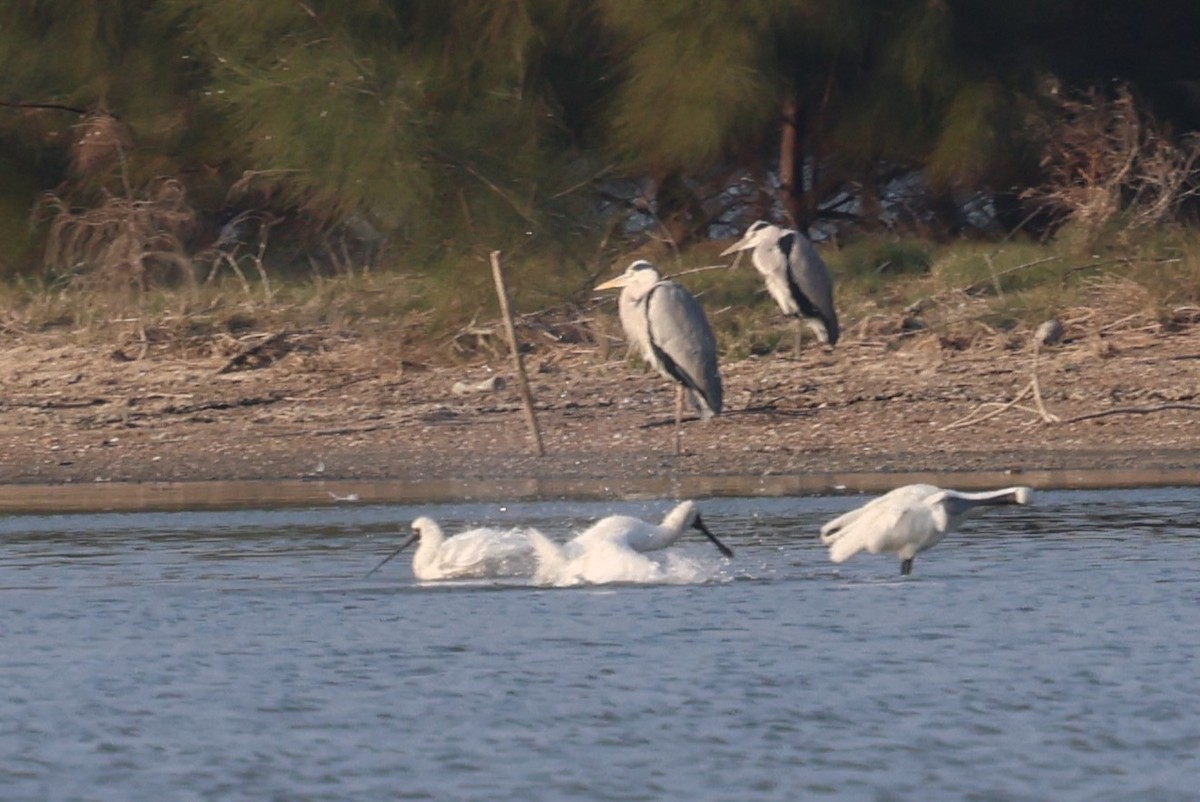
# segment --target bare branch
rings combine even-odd
[[[1178,403],[1167,403],[1145,407],[1122,407],[1096,412],[1083,414],[1066,419],[1063,423],[1068,424],[1115,415],[1142,415],[1174,410],[1193,411],[1200,411],[1200,404]]]

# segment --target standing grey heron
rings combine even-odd
[[[618,303],[619,316],[626,335],[637,347],[644,359],[664,377],[676,383],[675,429],[675,454],[681,453],[681,432],[683,401],[686,393],[693,407],[698,409],[704,421],[722,411],[722,385],[718,369],[715,337],[699,303],[686,289],[672,281],[663,279],[651,262],[639,260],[632,263],[623,274],[597,286],[597,290],[622,288]]]
[[[872,554],[897,553],[901,559],[901,575],[909,575],[915,555],[934,546],[949,532],[993,506],[1030,503],[1032,492],[1029,487],[1019,486],[984,492],[963,492],[943,489],[927,484],[911,484],[893,490],[825,524],[820,531],[821,542],[829,547],[831,561],[838,564],[864,549]]]
[[[742,239],[722,252],[722,256],[752,248],[752,263],[764,279],[768,292],[785,315],[801,320],[813,331],[821,342],[831,346],[836,345],[840,331],[833,300],[832,282],[827,269],[810,240],[798,231],[786,229],[760,220],[750,225]],[[797,329],[797,351],[801,334]]]

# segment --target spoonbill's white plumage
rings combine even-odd
[[[658,562],[630,548],[624,541],[617,539],[598,539],[583,548],[572,542],[564,546],[554,542],[539,532],[531,532],[529,538],[536,555],[537,567],[533,580],[534,584],[543,585],[605,584],[617,582],[655,582],[664,580],[664,570]]]
[[[418,543],[412,562],[413,576],[420,580],[524,576],[532,574],[535,568],[534,551],[528,535],[535,530],[517,528],[505,530],[485,527],[469,530],[447,538],[439,524],[429,517],[419,517],[412,522],[412,535],[399,547],[381,561],[368,575],[372,574],[414,542]]]
[[[913,484],[898,488],[825,524],[820,531],[821,542],[828,546],[831,560],[837,564],[864,550],[872,554],[895,553],[901,558],[901,575],[910,574],[915,555],[937,544],[947,532],[954,530],[966,520],[982,513],[994,506],[1030,503],[1032,493],[1031,488],[1019,486],[984,492],[963,492],[943,489],[927,484]]]
[[[710,531],[703,521],[693,501],[683,501],[667,514],[660,524],[654,524],[632,516],[616,515],[602,518],[567,544],[568,553],[578,553],[591,548],[601,542],[612,542],[636,552],[646,552],[667,548],[676,542],[689,527],[703,533],[725,557],[733,557],[733,552]]]
[[[664,551],[677,542],[688,528],[699,529],[728,558],[734,553],[711,532],[701,518],[694,502],[685,500],[668,513],[659,525],[632,516],[616,515],[603,518],[566,544],[560,545],[551,541],[539,532],[531,531],[529,537],[539,563],[534,581],[538,584],[573,584],[579,582],[597,584],[617,582],[695,581],[700,578],[701,565],[693,563],[671,562],[669,554],[666,559],[652,559],[646,553]]]

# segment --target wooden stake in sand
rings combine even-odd
[[[544,456],[544,448],[533,407],[531,395],[516,336],[515,328],[509,305],[506,287],[501,268],[499,251],[491,251],[490,259],[502,316],[504,320],[518,382],[518,388],[521,398],[526,419],[534,442],[535,452],[538,456]]]

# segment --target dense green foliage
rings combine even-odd
[[[893,179],[920,172],[925,190],[918,219],[953,229],[965,195],[979,191],[1015,196],[1045,179],[1031,118],[1055,111],[1055,94],[1126,82],[1173,138],[1200,124],[1200,56],[1191,39],[1200,26],[1200,3],[1055,0],[661,0],[136,0],[0,0],[0,273],[86,270],[79,264],[43,264],[44,254],[73,251],[46,239],[96,223],[85,211],[104,210],[104,226],[123,210],[155,202],[150,188],[172,178],[188,193],[166,232],[148,231],[145,250],[193,255],[220,241],[221,225],[249,211],[271,221],[271,252],[279,263],[342,265],[377,254],[384,243],[408,265],[430,265],[450,254],[497,248],[541,257],[585,281],[588,266],[649,211],[676,246],[709,234],[712,223],[740,225],[756,216],[789,217],[804,227],[826,217],[879,226]]]

